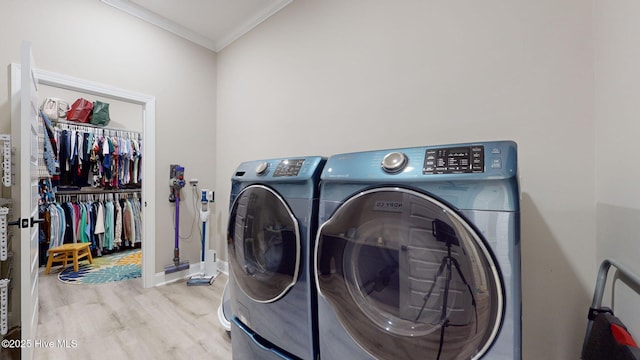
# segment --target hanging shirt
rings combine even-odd
[[[74,239],[73,235],[74,229],[73,221],[74,217],[73,213],[73,209],[70,203],[64,203],[63,208],[65,220],[65,225],[63,241],[65,243],[74,243]]]
[[[96,217],[96,223],[94,233],[97,234],[102,234],[105,232],[104,215],[104,208],[102,203],[98,203],[98,209]]]
[[[133,221],[132,211],[129,202],[125,199],[123,209],[123,223],[124,235],[125,239],[130,241],[131,244],[133,244],[135,240],[135,235],[132,231]]]
[[[70,166],[76,165],[75,164],[77,154],[76,143],[77,138],[76,135],[76,131],[70,131],[69,141],[70,141],[69,145],[70,149],[69,156],[69,162]]]
[[[70,148],[71,150],[69,134],[68,130],[64,130],[59,133],[60,138],[59,144],[60,142],[59,157],[60,165],[62,174],[69,171],[69,166]]]
[[[105,217],[104,224],[105,222],[104,248],[109,250],[113,250],[114,246],[114,206],[112,201],[107,201],[105,204]]]
[[[122,246],[122,211],[121,206],[119,201],[114,202],[115,219],[114,236],[114,244],[119,247]]]

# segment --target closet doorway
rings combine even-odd
[[[98,83],[38,69],[33,69],[39,85],[38,96],[41,104],[45,97],[55,97],[65,99],[71,103],[80,96],[92,101],[98,100],[110,103],[110,118],[109,129],[114,129],[131,132],[140,133],[142,140],[141,192],[140,190],[142,213],[142,285],[146,288],[155,286],[155,209],[154,205],[155,195],[155,98],[151,96],[140,94]]]

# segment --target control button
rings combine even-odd
[[[384,157],[381,163],[381,166],[385,172],[392,173],[396,173],[401,171],[407,164],[408,160],[405,154],[400,152],[391,152]]]
[[[257,166],[255,170],[258,175],[262,175],[267,171],[269,167],[269,163],[267,162],[262,162]]]
[[[499,154],[501,153],[501,149],[499,148],[492,148],[491,153],[494,154]]]
[[[501,169],[502,167],[502,162],[500,158],[494,158],[496,159],[492,159],[492,162],[491,167],[494,169]]]

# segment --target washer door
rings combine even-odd
[[[248,297],[257,302],[266,303],[275,301],[282,297],[297,280],[300,262],[300,238],[298,222],[285,202],[274,190],[262,185],[252,185],[242,190],[234,202],[231,209],[228,227],[228,242],[229,258],[232,274],[239,287]]]
[[[315,267],[318,290],[336,314],[339,321],[356,343],[374,357],[388,359],[479,359],[489,348],[497,335],[503,316],[504,293],[498,266],[481,235],[457,212],[440,200],[416,191],[400,188],[378,188],[359,193],[345,201],[318,230],[315,254]]]

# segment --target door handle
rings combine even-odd
[[[35,224],[44,223],[45,219],[35,219],[32,217],[29,219],[20,219],[20,218],[14,221],[11,221],[7,223],[10,226],[18,226],[18,228],[24,228],[33,227],[34,225]]]

